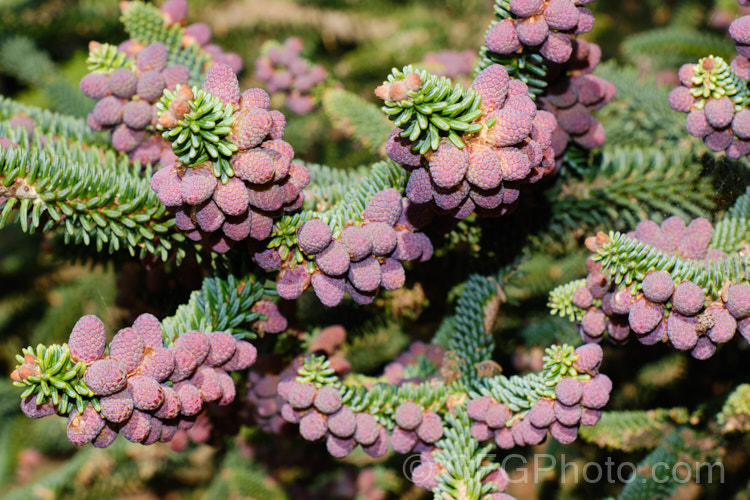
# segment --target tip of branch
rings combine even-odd
[[[177,120],[181,120],[186,114],[190,112],[190,106],[188,102],[183,99],[177,98],[172,101],[169,106],[169,110],[174,116]]]
[[[175,115],[171,110],[167,110],[159,116],[158,121],[159,125],[165,128],[174,128],[177,124],[177,119]]]
[[[404,100],[408,98],[408,89],[406,83],[403,81],[397,81],[390,84],[389,95],[391,101],[400,101]]]
[[[396,102],[408,99],[409,97],[408,93],[421,89],[421,82],[420,76],[416,73],[412,73],[403,80],[397,81],[390,83],[385,83],[374,90],[376,96],[385,101],[389,101]]]
[[[587,249],[594,253],[598,252],[602,247],[604,245],[609,242],[609,237],[606,233],[602,232],[598,232],[596,236],[592,236],[585,239],[585,245]]]
[[[389,101],[389,94],[390,84],[384,84],[377,87],[374,92],[377,97],[385,101]]]
[[[177,89],[176,94],[177,98],[187,101],[194,99],[194,94],[192,90],[189,85],[180,85]]]
[[[412,92],[420,89],[422,84],[421,79],[418,73],[414,72],[407,76],[404,81],[409,92]]]

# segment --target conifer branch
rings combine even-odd
[[[0,121],[4,122],[19,114],[28,115],[34,122],[34,131],[43,134],[50,134],[58,139],[68,140],[91,145],[101,145],[105,143],[102,135],[91,130],[83,119],[52,112],[42,108],[26,105],[4,96],[0,96]]]
[[[546,77],[548,70],[545,60],[536,50],[532,50],[526,47],[519,53],[507,55],[495,53],[483,45],[479,52],[479,61],[475,72],[477,73],[493,64],[499,64],[505,67],[509,75],[521,81],[527,85],[532,99],[544,92],[548,84]],[[510,10],[510,0],[495,0],[494,11],[495,18],[500,21],[514,17]],[[489,26],[488,32],[495,23],[494,22]]]
[[[163,319],[161,323],[166,338],[171,342],[184,331],[197,330],[208,333],[216,331],[227,331],[239,338],[246,339],[256,338],[256,334],[249,329],[249,324],[262,316],[258,313],[251,311],[252,306],[265,294],[269,293],[264,287],[262,283],[257,281],[253,275],[240,279],[229,273],[225,278],[213,277],[205,279],[201,288],[192,293],[188,302],[180,306],[173,316]]]
[[[0,178],[7,201],[3,204],[0,216],[0,227],[17,220],[24,231],[30,232],[40,228],[44,231],[56,230],[63,234],[66,243],[94,245],[98,251],[113,253],[125,249],[133,256],[153,255],[165,260],[173,256],[179,261],[185,256],[192,243],[186,244],[186,239],[175,227],[175,221],[150,188],[148,181],[140,177],[139,166],[129,167],[127,157],[117,157],[113,153],[73,143],[66,144],[62,141],[56,144],[51,136],[47,136],[46,145],[42,146],[38,136],[32,145],[19,129],[11,130],[4,124],[0,124],[0,134],[21,140],[21,148],[11,148],[0,151]]]
[[[578,178],[572,176],[565,179],[553,197],[549,230],[553,239],[583,229],[587,234],[604,227],[613,227],[619,230],[632,227],[639,221],[657,214],[664,217],[676,215],[684,219],[705,216],[714,205],[712,195],[714,191],[710,179],[702,174],[702,166],[689,152],[681,148],[641,148],[607,147],[598,155],[592,158],[585,172]]]
[[[323,109],[335,126],[350,132],[353,138],[372,151],[376,151],[384,144],[392,130],[392,126],[386,120],[378,107],[356,95],[343,89],[331,88],[325,90],[322,96],[322,103]]]
[[[730,60],[734,57],[734,50],[730,41],[724,36],[705,33],[690,29],[679,27],[668,27],[639,33],[629,37],[623,45],[623,51],[626,57],[632,62],[645,57],[650,58],[655,68],[671,67],[675,68],[688,61],[694,61],[706,55],[711,54]]]
[[[179,24],[166,25],[161,13],[155,6],[137,0],[124,3],[121,20],[127,33],[136,41],[144,45],[149,45],[153,43],[161,43],[168,49],[168,65],[181,64],[189,68],[191,85],[199,85],[202,80],[202,75],[207,66],[211,64],[211,56],[204,51],[198,43],[191,43],[183,47],[184,28]]]
[[[603,412],[601,420],[595,426],[582,426],[579,430],[579,435],[583,440],[594,443],[599,446],[631,452],[640,449],[649,449],[658,445],[663,435],[677,424],[685,424],[689,417],[687,409],[683,408],[664,409],[659,408],[646,411],[633,411]]]
[[[715,454],[715,449],[702,449],[706,446],[712,446],[711,440],[701,445],[692,431],[683,428],[674,430],[665,437],[657,448],[650,453],[638,464],[637,471],[628,481],[618,498],[622,500],[639,500],[645,498],[669,498],[684,481],[675,472],[675,468],[678,463],[690,466],[701,465],[708,463],[706,459]],[[697,470],[690,469],[691,477],[696,477]],[[703,471],[705,477],[708,471]]]
[[[433,489],[434,499],[478,499],[497,490],[491,482],[484,482],[485,477],[490,473],[498,468],[500,464],[488,462],[488,455],[495,447],[494,443],[480,448],[479,442],[470,435],[471,421],[465,409],[459,407],[455,414],[450,414],[445,417],[446,425],[444,438],[437,443],[438,450],[432,454],[437,463],[445,470],[437,479],[438,487]]]

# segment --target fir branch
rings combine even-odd
[[[505,290],[509,300],[523,301],[538,296],[547,296],[551,290],[562,283],[566,283],[581,276],[585,261],[589,253],[581,250],[572,252],[564,257],[558,258],[540,252],[520,264]]]
[[[0,67],[4,73],[9,74],[25,84],[31,86],[40,86],[54,70],[54,65],[47,53],[37,48],[32,40],[23,36],[12,36],[0,42]]]
[[[67,344],[46,346],[40,343],[36,348],[30,347],[22,349],[23,355],[15,355],[19,364],[11,375],[15,386],[24,388],[20,398],[32,397],[37,406],[47,403],[51,404],[59,414],[66,415],[76,409],[80,415],[83,411],[86,403],[90,401],[98,411],[98,400],[94,397],[94,393],[83,380],[86,364],[82,362],[74,362],[70,356],[70,351]]]
[[[468,391],[471,397],[490,396],[496,401],[506,404],[512,412],[518,412],[521,419],[539,398],[545,398],[555,399],[555,385],[565,377],[573,377],[583,381],[589,378],[587,374],[580,375],[572,366],[577,357],[572,346],[564,344],[560,346],[555,345],[545,350],[544,366],[542,371],[521,376],[506,377],[502,375],[491,377],[475,377],[473,388]]]
[[[458,300],[452,322],[453,332],[448,343],[448,349],[456,352],[460,361],[460,372],[461,380],[467,387],[471,387],[477,379],[477,368],[480,363],[491,359],[495,346],[492,333],[497,312],[501,303],[505,300],[505,296],[501,289],[500,284],[495,279],[472,275],[467,281],[462,284],[462,292]]]
[[[632,66],[621,66],[614,62],[609,61],[597,67],[596,74],[615,85],[617,92],[613,101],[597,112],[597,117],[604,125],[607,135],[607,147],[627,146],[632,147],[648,147],[668,141],[676,141],[685,138],[683,146],[690,145],[697,146],[698,142],[688,139],[684,130],[685,122],[684,115],[671,109],[669,105],[668,88],[656,84],[653,76],[640,74],[637,68]]]
[[[336,388],[341,394],[343,403],[348,406],[356,413],[366,412],[372,414],[383,425],[389,429],[393,429],[395,425],[394,414],[397,407],[405,401],[413,401],[426,409],[442,413],[447,407],[449,397],[458,398],[464,393],[459,383],[434,383],[430,381],[419,383],[405,383],[398,385],[383,383],[377,383],[368,388],[361,384],[361,379],[347,379],[341,382],[332,367],[330,361],[321,356],[310,355],[305,358],[302,366],[298,371],[296,380],[303,383],[310,382],[319,388],[324,386]]]
[[[115,498],[128,492],[143,491],[151,481],[160,481],[171,477],[176,470],[185,470],[189,463],[186,454],[172,453],[151,462],[147,456],[143,454],[143,449],[122,439],[118,439],[111,446],[104,450],[97,450],[89,456],[74,481],[65,484],[64,488],[60,488],[60,497],[79,500],[96,500],[104,498]],[[144,460],[150,462],[149,468],[143,468]],[[86,481],[81,481],[81,476],[86,477]],[[105,473],[101,468],[103,463],[105,468]]]
[[[68,115],[80,118],[86,118],[92,107],[92,100],[84,95],[77,87],[68,81],[62,78],[56,78],[44,85],[43,89],[52,110]]]
[[[103,135],[92,131],[87,125],[85,120],[52,112],[48,110],[23,104],[6,97],[0,95],[0,121],[6,121],[18,114],[25,114],[35,121],[35,132],[43,134],[51,134],[57,138],[89,144],[105,144]]]
[[[678,463],[690,466],[709,464],[706,459],[717,453],[716,444],[711,438],[704,443],[699,443],[695,436],[689,429],[676,429],[664,437],[660,444],[639,463],[636,474],[629,478],[619,497],[619,500],[640,500],[646,498],[670,498],[684,481],[676,473],[675,467]],[[690,477],[697,478],[697,472],[691,468]]]
[[[59,467],[46,474],[32,483],[12,490],[8,492],[4,495],[5,500],[25,500],[36,497],[34,491],[59,491],[74,481],[75,477],[86,463],[90,460],[92,456],[97,454],[96,448],[87,448],[75,454]]]
[[[89,72],[107,73],[108,74],[117,69],[124,68],[135,71],[135,60],[131,58],[124,52],[119,51],[117,46],[109,44],[101,44],[97,42],[91,42],[89,46],[90,50],[86,61]]]
[[[0,228],[15,219],[26,233],[40,228],[46,232],[54,229],[62,233],[66,243],[94,245],[99,252],[107,250],[110,254],[125,248],[133,256],[155,255],[165,261],[174,255],[179,262],[186,254],[185,237],[175,229],[175,221],[151,189],[147,180],[139,177],[139,166],[129,167],[127,157],[116,157],[110,152],[105,153],[97,148],[84,149],[81,144],[57,144],[48,136],[50,146],[41,147],[39,136],[32,145],[25,142],[18,130],[8,130],[7,125],[0,123],[0,134],[18,138],[27,149],[13,148],[0,151],[0,181],[4,195],[8,197],[0,214]]]
[[[528,321],[522,320],[521,328],[518,329],[517,337],[520,338],[525,346],[540,346],[549,345],[556,342],[561,342],[573,345],[577,345],[581,342],[581,337],[579,332],[575,325],[563,318],[547,315]]]
[[[92,101],[80,92],[77,86],[68,80],[49,57],[47,53],[39,49],[32,40],[24,36],[14,36],[0,42],[0,67],[2,71],[13,76],[21,82],[30,87],[39,89],[50,109],[78,117],[85,117],[92,106]]]
[[[750,218],[750,188],[746,188],[745,193],[736,199],[732,207],[729,208],[725,218]]]
[[[168,65],[181,64],[187,67],[190,72],[190,85],[197,85],[201,84],[203,72],[211,61],[211,57],[196,42],[182,48],[184,29],[179,23],[167,26],[158,8],[150,4],[145,3],[139,0],[134,0],[127,3],[123,9],[121,20],[127,32],[131,38],[144,45],[160,42],[168,49]]]
[[[15,420],[13,415],[0,414],[0,483],[5,484],[10,483],[14,471],[12,466],[13,462],[12,458],[14,449],[12,449],[13,437],[16,429],[14,424]],[[17,403],[17,399],[8,397],[6,401],[13,401]],[[17,411],[16,405],[15,404],[13,410]]]
[[[554,388],[547,387],[543,376],[538,373],[532,373],[524,376],[516,376],[506,377],[501,375],[490,378],[483,378],[474,384],[477,389],[469,394],[473,397],[478,397],[488,395],[498,402],[506,404],[512,412],[524,412],[529,410],[540,397],[554,398]]]
[[[371,168],[367,176],[356,181],[354,185],[347,191],[342,200],[333,207],[326,214],[330,221],[334,223],[334,227],[343,228],[348,222],[362,222],[364,209],[375,194],[389,188],[396,188],[400,193],[404,192],[408,176],[407,172],[397,164],[390,160],[375,163]]]
[[[292,261],[294,264],[303,262],[305,258],[297,246],[297,230],[305,222],[313,218],[319,218],[325,222],[331,227],[334,237],[338,238],[342,229],[348,224],[362,222],[365,207],[375,194],[389,188],[394,188],[403,194],[405,187],[408,173],[397,164],[390,160],[386,160],[375,164],[371,167],[367,176],[360,178],[350,177],[351,184],[341,191],[346,192],[338,203],[319,212],[313,211],[305,211],[291,215],[284,215],[276,223],[267,248],[279,248],[282,259],[286,259],[290,252],[294,254]],[[308,189],[321,193],[326,191],[319,187],[319,181],[309,183]]]
[[[521,81],[527,85],[532,99],[545,91],[548,84],[546,76],[548,69],[542,56],[535,50],[524,47],[520,53],[506,55],[492,52],[484,44],[479,51],[479,61],[475,72],[477,73],[494,64],[499,64],[505,67],[509,75]],[[499,21],[514,17],[510,10],[510,0],[495,0],[494,9],[495,18]],[[487,29],[491,29],[495,21]]]
[[[649,59],[653,68],[676,68],[687,62],[696,60],[708,54],[712,54],[730,60],[735,56],[735,50],[732,43],[726,37],[678,27],[667,27],[636,34],[629,36],[622,47],[625,56],[631,63],[636,63],[643,59]]]
[[[588,169],[581,178],[569,177],[561,181],[559,188],[551,192],[551,218],[547,228],[541,235],[534,236],[540,246],[545,242],[559,240],[573,233],[591,233],[606,227],[621,230],[634,226],[642,219],[651,218],[658,221],[669,216],[676,215],[684,219],[708,216],[708,210],[714,207],[713,196],[714,190],[708,177],[701,175],[702,166],[689,152],[679,147],[667,148],[642,148],[606,147],[599,156],[593,157]]]
[[[433,336],[432,343],[440,346],[447,350],[450,344],[454,329],[454,325],[455,317],[452,315],[446,315],[437,330]]]
[[[741,384],[734,389],[725,402],[720,412],[717,416],[717,421],[721,428],[722,433],[743,432],[750,432],[750,384]]]
[[[746,248],[748,244],[748,233],[750,233],[750,188],[748,188],[745,193],[738,198],[722,219],[714,225],[711,243],[708,247],[719,249],[725,252],[736,252]]]
[[[206,500],[220,500],[228,498],[272,498],[282,500],[289,498],[282,488],[269,478],[268,471],[259,463],[244,456],[237,445],[233,445],[224,456],[222,461],[203,495]]]
[[[84,313],[93,314],[105,319],[105,324],[110,323],[107,319],[114,316],[111,305],[115,303],[118,290],[116,284],[115,272],[108,266],[103,269],[96,268],[92,270],[87,266],[82,266],[73,280],[60,282],[50,285],[47,294],[53,294],[58,298],[45,309],[41,310],[37,307],[35,314],[37,321],[33,329],[30,344],[34,345],[38,343],[50,344],[62,338],[67,338],[71,331],[71,327]]]
[[[410,379],[421,379],[423,380],[440,376],[440,369],[441,367],[429,360],[426,355],[422,354],[415,356],[414,362],[406,365],[403,369],[403,379],[407,380]]]
[[[687,373],[687,362],[686,357],[678,353],[674,353],[655,362],[644,366],[639,370],[636,379],[636,386],[646,389],[664,389],[673,384],[677,381],[683,379]]]
[[[665,409],[660,408],[646,411],[603,412],[601,420],[595,426],[580,426],[578,435],[584,440],[611,449],[617,449],[629,452],[641,449],[649,449],[658,445],[664,434],[676,424],[682,424],[688,421],[689,415],[686,408]]]
[[[163,319],[162,326],[165,337],[170,343],[181,334],[190,330],[199,330],[208,333],[216,331],[228,331],[239,338],[248,339],[257,338],[256,334],[248,329],[249,323],[261,317],[259,313],[250,311],[252,307],[266,292],[262,283],[256,281],[252,275],[245,279],[240,280],[230,273],[226,278],[211,277],[205,279],[201,288],[192,293],[187,304],[181,305],[173,316]]]
[[[482,46],[479,51],[479,60],[476,73],[494,64],[499,64],[505,67],[511,77],[518,79],[528,86],[530,97],[535,98],[539,95],[544,93],[548,84],[546,80],[548,70],[545,64],[543,56],[537,53],[526,53],[518,55],[512,55],[498,54],[489,50],[486,46]]]
[[[599,153],[591,156],[586,167],[579,166],[577,172],[564,171],[556,180],[556,184],[545,193],[538,194],[547,198],[547,204],[527,203],[528,197],[522,199],[523,211],[503,219],[498,227],[482,228],[489,232],[480,244],[488,250],[510,258],[526,251],[541,251],[561,255],[579,247],[585,235],[614,228],[620,231],[630,230],[642,219],[648,218],[659,221],[674,214],[686,220],[696,217],[711,217],[709,211],[715,207],[716,188],[712,184],[712,178],[727,174],[722,168],[712,175],[706,175],[702,160],[678,143],[670,143],[668,147],[606,147]],[[496,237],[497,231],[504,235],[501,239]],[[492,226],[492,222],[482,224]]]
[[[496,488],[492,482],[483,482],[484,478],[500,466],[496,463],[489,463],[488,458],[489,453],[496,447],[493,443],[480,448],[478,441],[472,437],[470,432],[471,421],[465,409],[459,406],[454,414],[446,414],[445,421],[444,437],[436,443],[438,450],[433,453],[434,460],[445,471],[437,478],[438,486],[433,489],[434,498],[439,500],[478,499],[494,492]]]
[[[413,401],[426,409],[441,413],[445,410],[449,396],[460,396],[462,392],[458,386],[454,384],[428,382],[416,383],[407,383],[397,386],[383,383],[379,383],[366,390],[364,387],[343,384],[340,389],[342,396],[342,401],[350,407],[355,413],[366,412],[376,417],[378,421],[389,429],[393,429],[395,425],[394,414],[397,407],[405,401]]]
[[[407,66],[400,70],[394,68],[384,84],[375,91],[385,102],[382,110],[400,131],[400,136],[410,140],[412,150],[424,154],[430,150],[437,150],[441,137],[446,137],[458,148],[464,147],[461,135],[475,133],[482,129],[482,124],[473,122],[482,115],[481,98],[472,88],[464,89],[461,84],[453,84],[450,78],[434,76],[425,70],[418,70],[411,66]],[[414,75],[418,75],[419,85],[413,90],[409,90],[413,84],[409,78]],[[399,92],[392,91],[395,84],[402,84],[405,88]]]
[[[597,250],[593,260],[602,264],[604,272],[616,286],[635,284],[634,290],[639,290],[646,273],[653,270],[661,270],[669,272],[675,283],[689,280],[701,287],[712,300],[718,299],[721,288],[727,283],[746,282],[750,276],[750,259],[742,253],[734,253],[717,260],[688,260],[667,254],[621,233],[611,232],[608,241]]]
[[[547,304],[550,309],[550,314],[570,319],[573,322],[580,323],[585,311],[572,304],[572,297],[576,290],[582,287],[585,287],[586,279],[579,279],[568,283],[564,285],[559,286],[550,292],[548,304]]]
[[[220,98],[212,95],[195,86],[190,91],[179,84],[174,92],[167,89],[156,105],[160,119],[156,127],[162,133],[162,137],[172,143],[173,152],[184,165],[193,167],[210,160],[214,175],[224,183],[235,174],[229,160],[238,149],[237,145],[226,138],[236,118],[233,105],[222,102]],[[161,119],[170,108],[170,104],[182,93],[187,90],[191,97],[187,102],[191,110],[173,124],[163,125]]]
[[[688,91],[697,99],[694,105],[695,109],[703,109],[708,99],[719,99],[727,95],[735,104],[735,111],[739,111],[750,104],[750,92],[747,86],[747,82],[734,72],[725,60],[717,56],[709,56],[699,60],[698,64],[694,65],[692,82],[693,86]]]
[[[347,342],[340,348],[341,354],[351,364],[353,373],[368,373],[377,367],[394,359],[409,344],[409,338],[398,323],[390,320],[372,321],[365,324],[360,328],[361,332],[349,331]]]
[[[676,447],[682,446],[683,442],[678,433],[674,431],[665,438],[664,442],[645,457],[638,465],[642,472],[634,474],[625,486],[619,497],[620,500],[640,500],[646,498],[669,498],[677,488],[676,482],[670,476],[671,467],[662,466],[657,469],[652,468],[657,464],[675,465],[679,459]]]
[[[354,169],[340,169],[318,164],[304,163],[310,174],[311,181],[304,191],[305,197],[305,209],[313,211],[322,212],[341,201],[349,190],[370,172],[370,166],[365,166]]]
[[[582,177],[589,171],[592,160],[594,157],[593,151],[585,148],[572,141],[570,141],[566,147],[563,159],[563,168],[566,174],[570,172],[573,176]]]
[[[392,130],[392,126],[384,117],[377,106],[344,89],[330,88],[325,91],[322,96],[323,109],[336,127],[343,129],[350,133],[357,141],[370,150],[375,151],[385,143]]]

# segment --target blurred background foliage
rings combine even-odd
[[[0,497],[9,499],[176,498],[416,498],[429,496],[405,480],[399,460],[372,463],[356,452],[344,462],[332,459],[321,446],[296,439],[281,440],[249,425],[241,401],[211,419],[201,444],[143,447],[120,440],[110,450],[74,449],[66,439],[63,419],[31,421],[20,416],[17,393],[7,379],[0,383]],[[324,65],[346,89],[375,104],[374,90],[393,67],[421,61],[428,51],[478,49],[492,15],[492,0],[191,0],[188,21],[208,22],[219,45],[242,56],[245,67],[239,78],[242,89],[259,85],[252,70],[264,42],[298,36],[304,40],[304,57]],[[20,347],[64,340],[78,316],[97,313],[113,332],[136,314],[147,311],[165,317],[201,283],[201,269],[188,263],[180,269],[122,258],[104,259],[75,253],[45,235],[27,236],[13,225],[0,231],[0,372],[10,373]],[[621,99],[600,113],[611,143],[652,145],[682,137],[682,118],[666,109],[666,93],[676,81],[676,68],[710,53],[730,59],[734,50],[724,31],[739,12],[735,0],[600,0],[588,5],[596,13],[595,29],[584,37],[601,45],[604,53],[602,75],[618,84]],[[93,103],[78,91],[90,40],[118,43],[124,39],[116,0],[1,0],[0,5],[0,94],[63,113],[85,117]],[[375,374],[413,339],[429,340],[458,290],[448,293],[444,284],[461,282],[470,272],[455,265],[456,252],[474,256],[504,245],[513,233],[494,238],[502,243],[489,244],[481,235],[482,224],[462,224],[447,240],[448,250],[414,273],[409,287],[381,298],[375,312],[343,307],[330,314],[301,299],[297,314],[308,322],[294,325],[301,332],[341,321],[350,329],[344,352],[355,369]],[[709,361],[699,362],[663,349],[631,345],[605,351],[606,370],[616,384],[609,410],[687,407],[693,420],[716,414],[735,381],[748,379],[738,368],[748,349],[725,348]],[[499,347],[495,359],[511,374],[541,367],[542,347],[556,341],[577,341],[577,332],[568,322],[548,316],[545,305],[548,291],[583,274],[585,256],[571,228],[562,224],[561,234],[541,238],[506,291],[510,303],[502,308],[495,327]],[[700,456],[713,443],[705,436],[683,433],[662,441],[672,429],[687,422],[688,411],[665,411],[647,419],[622,421],[619,428],[591,435],[563,451],[577,460],[603,460],[608,453],[617,460],[655,460],[656,450],[668,457],[679,446],[683,457]],[[289,113],[286,137],[303,160],[349,169],[378,159],[371,150],[352,140],[346,119],[332,122],[325,112],[300,116]],[[737,438],[725,452],[728,484],[681,487],[664,493],[664,498],[731,498],[750,498],[750,441]],[[560,484],[560,477],[551,472],[538,487],[517,485],[509,491],[519,498],[601,498],[622,493],[622,484]],[[731,177],[712,177],[721,195],[731,190]],[[629,105],[645,110],[642,125]],[[558,444],[549,444],[547,453],[563,453]],[[711,162],[705,169],[727,172]],[[709,377],[685,376],[696,372],[713,374]],[[283,354],[283,341],[273,348]]]

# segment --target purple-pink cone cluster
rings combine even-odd
[[[682,85],[672,90],[669,95],[669,104],[672,109],[687,114],[686,129],[690,135],[702,139],[710,150],[716,152],[724,151],[731,158],[737,159],[750,154],[750,109],[736,107],[734,101],[726,95],[719,98],[709,97],[701,100],[701,106],[697,106],[698,100],[690,91],[695,86],[692,80],[697,64],[684,64],[679,71],[679,78]],[[732,60],[731,69],[744,80],[750,79],[750,60],[741,55]],[[709,72],[715,63],[713,57],[706,57],[701,62],[704,71]]]
[[[313,110],[316,102],[311,92],[314,87],[324,82],[328,76],[324,67],[318,64],[311,65],[309,61],[300,57],[303,46],[302,40],[297,37],[290,37],[281,45],[274,45],[269,48],[266,53],[256,60],[255,71],[256,78],[263,83],[270,93],[285,93],[287,107],[296,114],[306,114]]]
[[[389,157],[411,172],[405,193],[413,204],[428,204],[441,214],[447,214],[461,221],[473,212],[487,216],[503,215],[515,207],[523,184],[536,182],[555,168],[555,159],[551,144],[557,122],[551,113],[539,110],[529,95],[528,87],[521,81],[510,78],[504,66],[495,64],[481,71],[474,80],[472,87],[482,98],[482,116],[478,119],[486,125],[479,133],[463,136],[464,147],[460,149],[447,139],[441,141],[437,150],[420,155],[411,151],[411,144],[407,139],[399,137],[401,130],[396,128],[386,143],[386,151]]]
[[[282,416],[282,407],[287,401],[278,393],[286,393],[290,387],[296,383],[295,378],[299,369],[303,366],[304,355],[299,356],[286,366],[280,366],[280,359],[272,354],[259,357],[258,361],[249,374],[247,388],[246,397],[253,422],[266,432],[277,434],[281,433],[289,424]],[[334,355],[346,338],[346,330],[339,325],[333,325],[322,329],[308,344],[307,352],[325,354],[337,376],[342,377],[350,372],[350,364],[343,356]]]
[[[602,271],[602,266],[589,259],[587,263],[588,274],[585,286],[576,290],[572,297],[573,306],[586,311],[579,326],[582,337],[586,342],[600,342],[605,331],[613,342],[624,343],[633,335],[646,346],[668,341],[676,349],[690,352],[696,359],[706,359],[713,355],[717,345],[728,342],[738,330],[750,342],[750,287],[746,284],[727,284],[716,299],[707,296],[701,287],[689,280],[677,281],[667,271],[657,270],[648,271],[640,282],[640,289],[633,293],[634,285],[626,287],[612,283]],[[663,252],[689,260],[719,259],[725,256],[723,252],[708,248],[712,233],[712,226],[706,219],[698,218],[687,225],[678,217],[670,217],[659,226],[652,221],[642,221],[630,236]]]
[[[302,437],[310,441],[326,440],[326,445],[330,454],[337,458],[344,458],[359,444],[367,454],[375,458],[385,455],[390,445],[397,453],[408,453],[414,450],[421,451],[429,448],[443,436],[443,427],[441,418],[434,412],[411,401],[402,402],[395,410],[395,426],[390,435],[385,427],[379,423],[375,416],[365,412],[355,412],[348,406],[343,404],[340,392],[337,388],[330,386],[317,388],[311,383],[294,382],[279,386],[279,392],[287,402],[282,407],[282,416],[289,422],[299,424]]]
[[[211,56],[211,60],[205,70],[212,64],[223,64],[231,67],[237,75],[243,68],[243,62],[240,56],[233,52],[225,52],[219,45],[211,43],[212,33],[210,26],[205,23],[199,22],[185,26],[182,35],[181,44],[184,48],[193,45],[199,45],[203,51]],[[185,25],[188,8],[187,0],[168,0],[160,8],[164,24],[169,27],[176,25]],[[130,38],[119,45],[119,50],[131,54],[141,49],[143,45]],[[121,2],[121,9],[126,12],[129,2]]]
[[[393,415],[395,424],[391,432],[391,448],[398,453],[405,454],[414,451],[419,452],[429,448],[443,437],[443,426],[441,417],[435,412],[413,401],[404,401],[397,406]]]
[[[347,292],[359,304],[370,304],[379,289],[396,290],[405,284],[405,273],[402,263],[410,261],[425,261],[431,258],[433,250],[429,237],[417,230],[423,225],[410,209],[396,189],[387,189],[374,195],[365,208],[361,225],[350,225],[342,228],[338,237],[334,237],[331,227],[320,219],[311,219],[302,224],[298,230],[297,239],[299,248],[314,265],[314,270],[310,273],[305,263],[282,269],[277,278],[277,290],[282,299],[293,300],[297,298],[311,284],[320,302],[329,307],[338,306]],[[256,256],[256,261],[263,267],[269,270],[276,268],[282,263],[276,249],[270,249]]]
[[[95,72],[87,75],[80,81],[80,89],[85,95],[98,101],[87,120],[90,127],[95,130],[111,130],[111,144],[116,150],[129,154],[131,160],[146,164],[169,166],[174,165],[175,158],[169,143],[153,132],[156,124],[157,114],[154,104],[162,95],[164,89],[174,90],[177,85],[187,84],[190,76],[189,68],[181,64],[167,65],[168,51],[162,43],[156,43],[146,46],[131,38],[118,45],[118,52],[125,54],[134,62],[134,70],[120,68],[108,73]],[[231,67],[234,73],[240,73],[244,64],[237,54],[224,52],[218,45],[210,44],[211,28],[204,23],[196,23],[185,27],[182,42],[183,47],[198,43],[203,50],[211,56],[210,64],[223,64]],[[166,25],[184,24],[188,6],[186,0],[169,0],[162,5],[161,12]],[[123,13],[129,8],[131,2],[120,2]],[[100,44],[91,41],[89,48],[95,50]]]
[[[95,447],[108,447],[119,433],[132,442],[147,444],[170,441],[178,429],[190,429],[205,403],[212,402],[222,405],[230,404],[235,398],[235,385],[228,372],[246,369],[255,362],[257,351],[250,343],[236,340],[232,335],[224,332],[205,333],[197,331],[188,331],[176,338],[172,346],[166,347],[160,323],[153,315],[143,314],[136,319],[132,326],[121,330],[115,335],[106,351],[106,332],[100,319],[91,315],[82,317],[74,327],[69,340],[71,359],[88,364],[82,379],[99,400],[101,411],[97,412],[89,402],[82,413],[73,412],[68,417],[68,438],[74,444],[80,446],[91,442]]]
[[[606,137],[603,125],[591,114],[610,102],[615,97],[616,89],[612,83],[592,74],[601,60],[601,50],[598,45],[582,40],[576,40],[574,55],[561,67],[550,69],[550,85],[539,98],[539,108],[553,113],[557,121],[557,126],[552,136],[552,146],[556,158],[560,161],[570,140],[586,149],[596,149],[604,144]]]
[[[267,334],[276,334],[284,332],[287,328],[288,324],[287,320],[280,312],[276,303],[269,300],[264,299],[258,301],[252,306],[251,311],[256,312],[266,317],[266,319],[259,319],[253,322],[251,326],[260,336]]]
[[[269,365],[273,365],[271,358],[261,358],[254,369],[250,371],[247,384],[246,398],[253,420],[257,426],[266,432],[278,435],[288,423],[282,416],[282,408],[286,401],[279,393],[286,386],[294,382],[297,371],[301,366],[296,360],[280,372],[266,369]]]
[[[593,28],[594,16],[590,10],[583,6],[594,0],[510,0],[509,9],[512,16],[492,24],[486,35],[485,44],[489,50],[498,54],[513,54],[525,48],[536,50],[549,61],[560,64],[565,63],[572,55],[577,36],[588,32]]]
[[[154,174],[150,185],[157,193],[161,202],[175,212],[176,225],[193,241],[204,241],[214,252],[225,253],[237,242],[247,239],[262,240],[270,236],[275,216],[300,209],[304,201],[303,190],[311,180],[306,166],[293,161],[294,151],[291,145],[283,140],[286,120],[281,112],[270,109],[270,98],[264,90],[256,88],[250,89],[241,94],[236,76],[227,65],[216,64],[206,74],[203,90],[235,108],[235,120],[228,138],[239,147],[230,159],[234,174],[225,184],[216,178],[209,161],[193,167],[187,167],[179,163],[163,168]],[[180,88],[170,106],[158,119],[166,125],[180,118],[193,94],[187,86]]]
[[[480,441],[494,440],[501,449],[510,449],[515,446],[536,445],[545,440],[548,432],[562,444],[572,443],[577,437],[579,425],[595,425],[601,417],[601,409],[608,402],[612,384],[607,375],[597,373],[603,356],[599,345],[583,345],[575,350],[579,360],[574,365],[580,373],[591,375],[589,379],[583,380],[571,377],[564,377],[555,385],[555,398],[539,398],[525,414],[514,414],[508,406],[487,395],[472,399],[467,405],[467,413],[473,421],[471,433],[474,438]]]
[[[177,85],[188,83],[189,71],[185,66],[179,64],[167,66],[167,50],[160,42],[148,46],[133,55],[134,69],[122,68],[116,69],[109,73],[95,72],[87,74],[80,82],[80,89],[85,95],[98,101],[88,116],[88,125],[95,130],[111,130],[111,145],[118,151],[129,154],[132,160],[154,164],[161,159],[163,164],[174,163],[174,157],[168,143],[160,137],[152,134],[156,121],[157,112],[154,104],[162,95],[164,88],[174,90]]]

